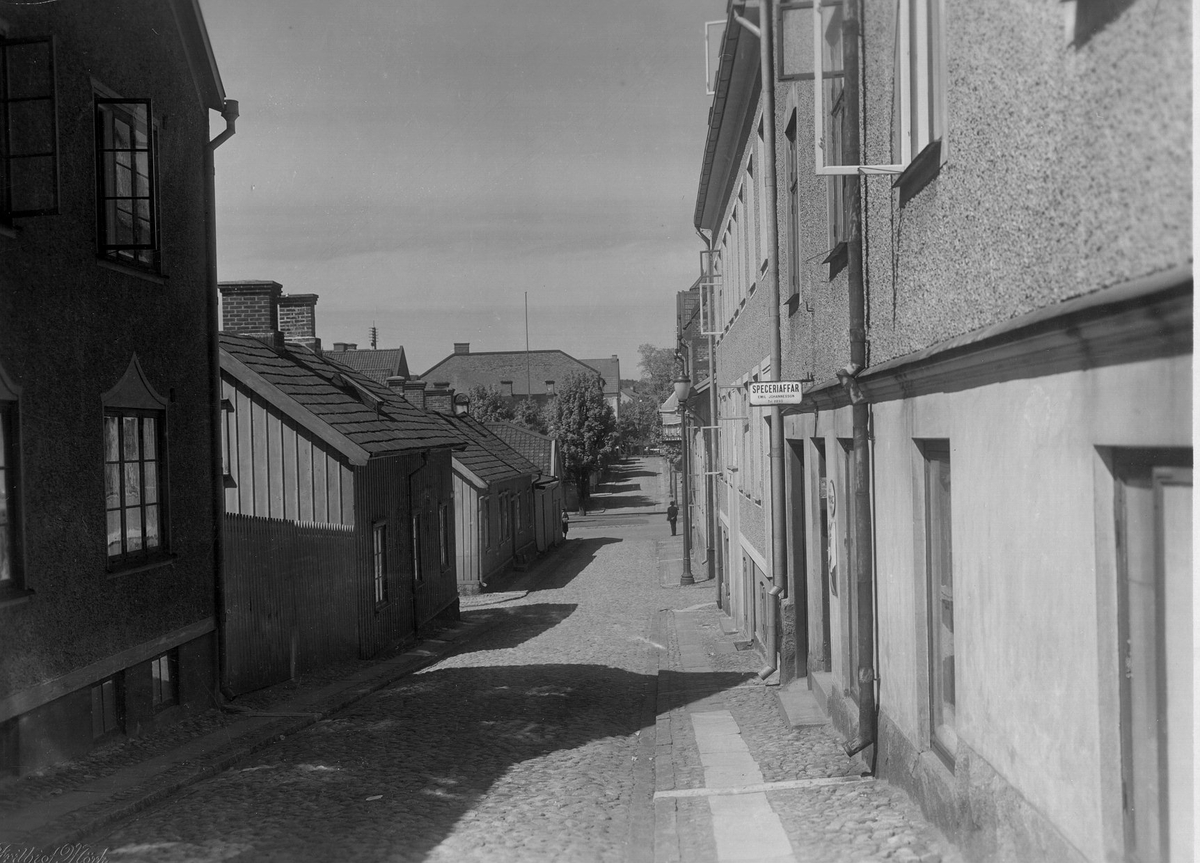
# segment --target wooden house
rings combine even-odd
[[[561,516],[565,506],[562,478],[561,452],[556,439],[510,422],[488,422],[486,427],[503,442],[539,469],[540,474],[534,481],[534,519],[536,548],[539,554],[563,541]]]
[[[282,288],[276,282],[235,282],[221,284],[226,332],[220,335],[225,483],[225,579],[222,589],[225,646],[222,680],[231,694],[258,689],[338,658],[367,657],[412,637],[435,617],[457,615],[451,450],[463,441],[454,428],[405,401],[399,393],[323,356],[319,346],[286,341],[273,314]]]

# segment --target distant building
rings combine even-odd
[[[192,0],[115,0],[101,4],[8,4],[0,21],[0,537],[0,773],[25,772],[80,756],[101,742],[133,737],[213,705],[217,698],[217,543],[221,496],[217,426],[216,309],[211,185],[210,111],[236,117],[235,103],[227,102],[199,7]]]
[[[534,481],[535,520],[537,551],[542,552],[562,541],[561,518],[565,502],[562,478],[561,454],[557,440],[527,428],[508,422],[488,422],[486,427],[506,444],[539,469],[540,474]]]
[[[407,379],[411,377],[404,348],[380,349],[358,349],[355,343],[334,343],[329,358],[348,366],[381,383],[387,383],[389,378]]]
[[[444,383],[459,392],[466,393],[476,386],[495,389],[503,397],[516,401],[528,398],[539,403],[549,400],[571,375],[596,375],[601,379],[606,400],[619,418],[620,400],[619,360],[616,355],[604,360],[579,360],[560,350],[470,352],[470,343],[455,343],[454,352],[418,377],[432,384]]]
[[[463,445],[463,437],[403,399],[403,394],[335,362],[290,338],[307,330],[312,316],[287,321],[277,312],[294,305],[275,282],[222,282],[225,329],[221,336],[222,393],[226,540],[225,545],[223,683],[234,695],[271,685],[339,658],[366,657],[411,638],[435,617],[457,616],[451,449]],[[304,295],[309,310],[317,297]]]

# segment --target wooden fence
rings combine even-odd
[[[235,696],[281,682],[329,662],[358,656],[358,607],[360,589],[356,571],[356,543],[353,529],[347,526],[301,523],[228,513],[225,517],[224,642],[223,685]]]

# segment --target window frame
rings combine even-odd
[[[55,37],[9,39],[0,26],[0,223],[10,225],[16,219],[58,214],[60,205],[60,174],[56,52],[57,46]],[[10,62],[13,48],[46,45],[48,93],[10,98]],[[12,153],[12,103],[47,102],[49,151]],[[17,208],[13,202],[12,164],[14,159],[21,160],[49,159],[50,203],[46,206]]]
[[[387,568],[388,559],[387,548],[387,521],[377,521],[372,524],[372,572],[374,596],[376,608],[388,603]]]
[[[125,713],[124,706],[124,686],[123,673],[119,672],[90,685],[92,738],[96,742],[124,734]],[[106,707],[110,702],[112,707],[110,724],[110,714]]]
[[[23,556],[24,546],[22,491],[23,487],[20,390],[7,376],[0,366],[0,485],[0,507],[7,530],[0,532],[0,555],[6,556],[8,561],[8,577],[0,580],[0,603],[28,595]]]
[[[925,572],[925,610],[927,624],[929,740],[930,747],[952,773],[955,765],[957,744],[957,665],[954,641],[954,583],[952,515],[953,511],[952,451],[949,439],[927,439],[918,442],[922,459]],[[945,654],[942,636],[945,600],[944,589],[947,574],[942,568],[949,569],[949,654]],[[936,494],[935,465],[944,465],[945,494]],[[946,699],[945,658],[951,659],[949,700]],[[945,554],[935,556],[935,544],[941,537]],[[951,707],[949,722],[945,721],[947,702]]]
[[[420,584],[424,583],[423,569],[424,561],[422,513],[414,511],[410,517],[411,529],[413,574],[414,584]]]
[[[106,406],[103,413],[104,423],[103,439],[106,528],[106,552],[109,571],[117,571],[155,561],[169,555],[169,522],[166,468],[166,410],[115,406]],[[138,438],[139,491],[136,504],[129,503],[124,480],[131,462],[126,457],[126,420],[137,420]],[[127,510],[138,508],[141,529],[140,548],[129,550],[130,538]],[[112,553],[108,519],[111,512],[120,512],[121,545],[122,551],[116,555]],[[157,545],[148,548],[145,543],[148,522],[145,511],[152,506],[157,510]],[[154,453],[151,459],[144,458],[145,450],[144,422],[147,418],[154,421]],[[109,506],[110,487],[110,474],[108,469],[115,465],[120,483],[118,507]],[[155,465],[155,501],[147,503],[145,497],[147,489],[145,466],[148,462]],[[117,432],[115,462],[109,458],[108,422],[114,419]]]
[[[127,98],[95,92],[93,97],[96,167],[96,226],[97,256],[104,261],[154,273],[161,273],[161,244],[158,167],[158,130],[151,98]],[[116,239],[117,226],[111,239],[107,204],[113,201],[113,213],[117,213],[115,201],[147,201],[146,229],[149,233],[149,242],[122,242]],[[139,195],[136,182],[129,195],[121,195],[116,173],[121,166],[116,158],[117,153],[131,153],[131,164],[137,164],[136,154],[146,153],[146,195]],[[118,112],[124,114],[130,126],[131,143],[129,149],[105,145],[109,124]],[[144,113],[145,149],[138,149],[136,137],[138,119],[135,112],[124,106],[140,106]],[[130,213],[131,231],[135,240],[141,217]],[[114,154],[110,175],[108,154]]]
[[[892,185],[900,190],[902,204],[911,199],[937,174],[946,157],[946,98],[947,82],[944,29],[944,0],[897,0],[894,56],[892,157],[902,169]],[[913,26],[921,20],[924,26]]]
[[[451,540],[452,534],[449,528],[449,520],[448,507],[447,503],[440,503],[439,508],[439,545],[441,570],[445,571],[449,566],[452,558],[451,547]]]
[[[167,709],[180,703],[179,680],[179,664],[178,647],[153,658],[150,662],[151,684],[151,704],[155,712]],[[163,683],[164,679],[170,686],[169,697],[165,697]],[[167,669],[165,678],[159,673],[162,668]]]

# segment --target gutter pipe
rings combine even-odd
[[[710,430],[709,434],[704,436],[706,475],[707,538],[706,561],[708,579],[716,581],[716,606],[723,610],[723,598],[722,594],[723,578],[721,570],[716,563],[715,551],[718,526],[715,466],[717,457],[718,435]],[[715,339],[711,332],[708,337],[710,427],[719,428],[716,374]],[[712,280],[712,239],[697,228],[696,233],[705,245],[707,252],[704,275],[707,281]],[[701,325],[703,330],[703,316],[701,316]],[[703,306],[703,293],[700,300]]]
[[[768,266],[766,278],[769,287],[770,381],[782,380],[782,356],[778,262],[776,163],[776,130],[773,56],[774,0],[760,0],[758,27],[736,14],[736,21],[759,38],[762,111],[766,152],[762,167],[767,213]],[[775,405],[770,407],[770,463],[772,540],[771,577],[774,586],[769,593],[764,650],[767,662],[757,675],[764,681],[777,671],[779,624],[779,598],[786,590],[787,558],[782,406]]]
[[[848,254],[850,361],[838,375],[850,398],[852,410],[856,555],[854,574],[857,590],[855,614],[858,646],[858,730],[856,738],[842,746],[846,754],[852,756],[876,742],[876,710],[874,652],[873,544],[870,485],[869,430],[869,406],[855,379],[867,365],[866,311],[862,242],[862,212],[860,178],[855,176],[844,185],[850,216]],[[844,65],[844,92],[845,106],[844,143],[855,164],[861,163],[860,118],[861,106],[860,41],[861,27],[858,0],[845,2],[842,34]]]
[[[215,182],[215,150],[235,134],[239,108],[237,100],[225,99],[221,114],[227,126],[219,135],[204,146],[206,258],[208,285],[207,309],[211,336],[209,350],[210,376],[210,412],[212,451],[213,505],[214,600],[217,621],[218,671],[218,689],[225,698],[233,698],[226,686],[226,625],[223,595],[224,589],[224,459],[222,437],[223,411],[221,405],[221,384],[217,274]]]

